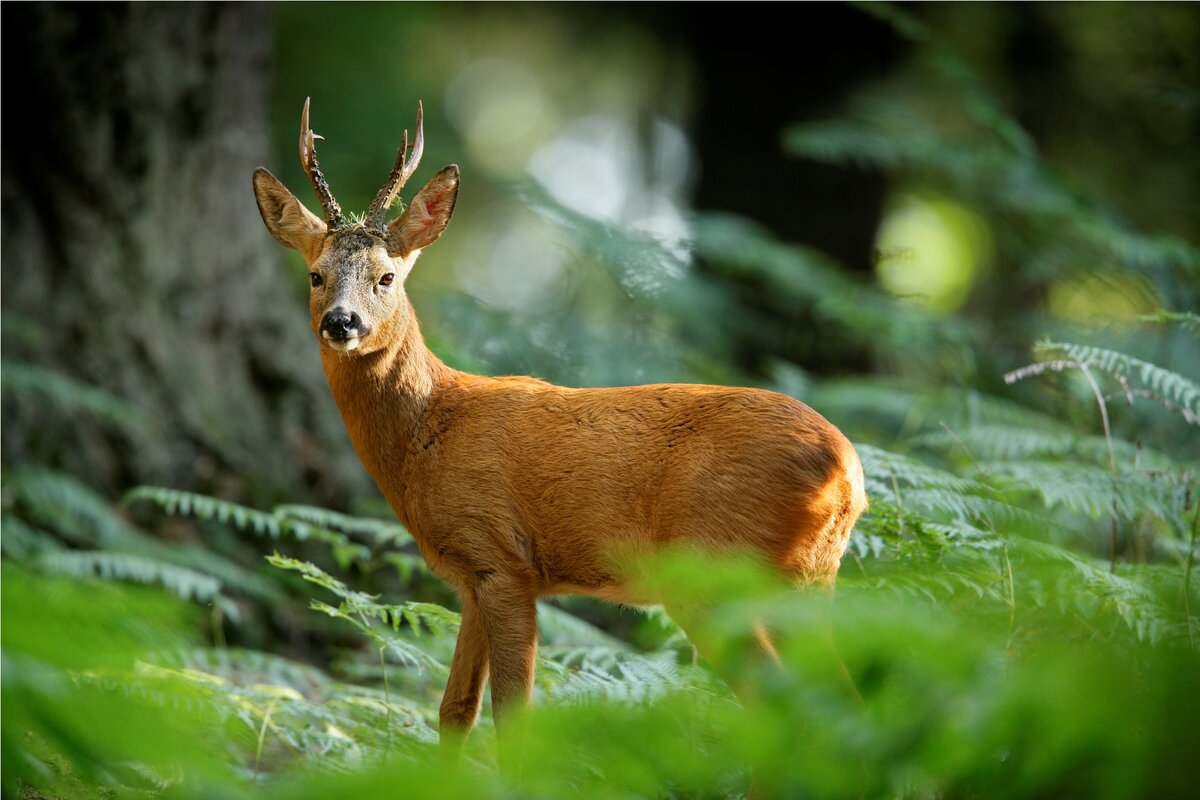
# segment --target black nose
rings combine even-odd
[[[334,308],[325,314],[322,320],[321,331],[333,339],[345,339],[360,335],[362,324],[359,314],[340,308]]]

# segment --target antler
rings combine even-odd
[[[405,130],[397,156],[396,163],[387,181],[377,194],[367,212],[364,224],[369,229],[383,230],[386,225],[386,218],[388,210],[405,184],[418,167],[423,153],[423,105],[418,101],[415,138],[412,147],[411,159],[406,157],[408,146],[408,131]]]
[[[315,153],[314,139],[321,138],[312,132],[309,122],[309,109],[311,97],[306,99],[302,113],[299,143],[299,155],[302,166],[314,188],[325,213],[326,222],[333,228],[342,227],[345,223],[343,213],[320,169]]]

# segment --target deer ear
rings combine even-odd
[[[404,257],[427,246],[437,240],[446,227],[453,212],[458,192],[460,172],[457,165],[450,165],[439,172],[414,197],[402,214],[388,225],[388,253],[394,257]]]
[[[298,250],[310,264],[316,259],[322,239],[327,231],[326,223],[307,210],[287,188],[265,168],[259,167],[253,174],[253,184],[257,204],[266,227],[275,239],[284,246]]]

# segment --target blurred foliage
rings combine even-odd
[[[529,372],[576,386],[676,380],[758,384],[800,397],[847,431],[863,458],[872,506],[851,541],[835,597],[781,591],[748,563],[705,564],[675,553],[643,569],[681,598],[716,599],[683,630],[660,609],[638,614],[573,599],[541,603],[536,698],[513,763],[500,773],[487,709],[458,770],[437,760],[437,710],[458,623],[452,594],[427,570],[410,537],[374,497],[339,511],[292,503],[264,510],[201,494],[141,485],[116,504],[55,464],[15,464],[3,474],[3,786],[6,795],[33,797],[327,797],[331,795],[436,797],[744,797],[752,779],[763,797],[1171,797],[1195,792],[1200,694],[1197,461],[1200,255],[1177,205],[1196,202],[1196,188],[1169,174],[1170,143],[1196,126],[1196,13],[1157,5],[1133,22],[1129,6],[1027,11],[1005,6],[865,8],[911,46],[910,60],[823,119],[805,119],[780,133],[786,154],[881,172],[892,186],[877,244],[878,277],[853,271],[818,249],[786,241],[757,221],[719,210],[691,213],[686,196],[696,172],[685,133],[704,58],[661,45],[631,22],[543,7],[349,6],[337,15],[295,4],[277,9],[275,119],[285,181],[303,187],[290,148],[302,95],[311,94],[324,165],[344,206],[365,207],[407,115],[391,98],[425,98],[430,167],[458,158],[468,178],[454,225],[414,272],[413,293],[431,345],[456,365],[484,372]],[[1113,141],[1073,122],[1045,132],[1020,87],[1026,78],[977,27],[1006,42],[1029,20],[1061,35],[1078,63],[1049,74],[1102,99],[1122,69],[1087,70],[1113,57],[1134,76],[1111,89],[1146,118],[1116,127]],[[46,404],[48,418],[75,416],[152,435],[134,403],[31,363],[4,362],[4,391]],[[1131,145],[1177,192],[1161,192],[1108,168]],[[601,172],[589,199],[552,176],[572,159]],[[745,620],[763,620],[777,640],[782,666],[759,659]],[[682,76],[674,102],[664,105],[639,80],[649,72]],[[1168,36],[1162,52],[1138,45],[1145,31]],[[363,62],[388,65],[348,90]]]

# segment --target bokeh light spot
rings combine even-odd
[[[1161,307],[1152,288],[1144,278],[1129,274],[1106,273],[1084,274],[1055,283],[1050,289],[1047,302],[1049,312],[1059,318],[1085,324],[1095,324],[1100,321],[1132,321]]]
[[[987,224],[974,212],[962,204],[946,199],[907,194],[901,197],[883,219],[876,240],[878,256],[876,267],[881,284],[899,298],[935,311],[950,312],[959,308],[966,300],[972,287],[989,267],[992,253],[992,238]]]
[[[493,307],[535,314],[554,299],[555,290],[562,286],[568,249],[561,230],[549,222],[521,207],[510,207],[495,210],[472,226],[454,262],[455,276],[461,287],[482,302]]]
[[[457,74],[446,90],[446,111],[449,118],[462,135],[474,156],[495,168],[522,159],[528,152],[546,105],[541,87],[536,77],[525,66],[503,58],[487,58],[471,62]]]

